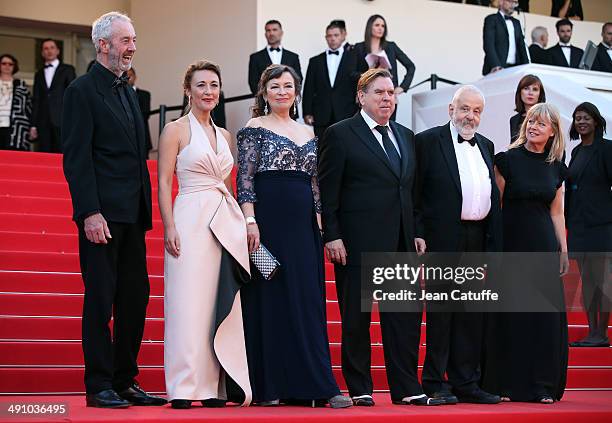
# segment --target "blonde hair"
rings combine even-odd
[[[518,139],[509,146],[509,149],[517,148],[525,144],[527,140],[526,135],[527,127],[529,120],[538,119],[548,121],[552,126],[554,134],[551,141],[550,139],[545,147],[550,149],[547,157],[546,162],[551,163],[555,161],[561,161],[565,151],[565,141],[560,124],[560,116],[556,107],[548,103],[538,103],[529,109],[521,127]]]

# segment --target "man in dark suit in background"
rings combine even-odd
[[[297,73],[302,80],[301,68],[298,55],[282,47],[281,43],[283,34],[281,23],[276,20],[269,20],[265,25],[265,36],[268,44],[267,47],[250,55],[249,62],[248,82],[251,92],[255,95],[257,92],[258,85],[262,72],[271,64],[281,64],[291,66]]]
[[[500,250],[499,193],[496,186],[493,168],[494,146],[492,142],[476,132],[484,106],[484,97],[477,87],[465,86],[457,90],[449,107],[450,122],[445,125],[432,128],[418,134],[416,140],[417,170],[414,194],[417,237],[429,252],[479,252]],[[493,404],[502,401],[499,396],[487,393],[479,388],[484,313],[470,312],[453,312],[447,303],[435,304],[427,302],[426,356],[423,370],[422,381],[425,393],[435,398],[441,398],[450,403],[460,402]],[[428,286],[432,289],[453,289],[444,284]],[[449,285],[456,287],[452,281]]]
[[[63,99],[66,88],[76,77],[74,66],[59,62],[60,50],[56,41],[52,39],[44,39],[41,45],[41,54],[44,60],[44,67],[36,72],[34,77],[33,96],[32,125],[30,132],[30,139],[38,142],[38,151],[58,153],[62,151],[60,141],[60,128],[62,120]]]
[[[499,12],[485,17],[483,32],[483,47],[485,55],[482,73],[484,75],[509,67],[529,63],[523,32],[519,21],[511,16],[514,11],[516,3],[512,0],[499,0]]]
[[[331,22],[326,29],[326,40],[329,48],[322,53],[310,59],[305,81],[302,105],[305,123],[314,126],[315,135],[321,138],[326,128],[337,122],[352,116],[357,111],[356,100],[356,86],[355,71],[356,59],[351,45],[346,42],[346,29],[343,21],[336,20]]]
[[[597,54],[594,63],[593,62],[592,70],[600,71],[605,72],[612,73],[612,22],[608,22],[603,25],[602,30],[602,40],[597,49]]]
[[[559,40],[557,44],[547,50],[549,62],[550,65],[565,67],[578,68],[581,59],[583,54],[583,50],[570,44],[571,36],[572,36],[573,24],[569,19],[561,19],[555,23]]]
[[[147,168],[143,121],[140,117],[136,94],[127,84],[127,75],[136,49],[134,29],[129,18],[114,11],[101,16],[93,25],[92,36],[97,54],[97,61],[89,72],[79,78],[66,90],[62,132],[64,172],[71,192],[74,219],[79,232],[79,257],[85,290],[82,321],[82,339],[85,367],[86,406],[109,408],[125,408],[131,405],[163,405],[167,400],[149,395],[139,387],[135,379],[138,374],[137,358],[143,334],[150,289],[146,263],[145,231],[152,228],[151,184]],[[108,327],[113,315],[113,335]]]
[[[529,47],[529,53],[532,63],[544,64],[548,64],[548,55],[546,49],[548,42],[548,33],[546,27],[538,26],[533,29],[531,33],[532,43]]]
[[[318,173],[322,205],[323,236],[327,255],[335,265],[336,285],[342,322],[342,371],[354,404],[358,406],[373,406],[373,385],[370,370],[370,329],[371,311],[362,312],[361,252],[415,252],[412,190],[416,165],[412,131],[390,120],[395,108],[394,84],[389,70],[373,68],[365,72],[359,80],[357,89],[361,112],[328,128],[319,144]],[[397,404],[440,405],[441,401],[429,398],[424,394],[417,377],[417,371],[421,316],[419,312],[380,312],[380,320],[387,377],[392,401]]]
[[[144,125],[144,132],[147,157],[152,147],[149,124],[149,119],[151,108],[151,92],[138,88],[135,84],[137,77],[135,70],[132,66],[128,71],[127,74],[129,78],[128,83],[136,93],[140,111]]]

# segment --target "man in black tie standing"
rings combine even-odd
[[[591,70],[612,73],[612,22],[606,22],[602,27],[602,40],[597,49],[597,54]]]
[[[485,55],[482,74],[486,75],[508,67],[529,63],[523,32],[519,21],[511,16],[518,2],[515,0],[499,0],[499,12],[485,17],[483,32],[483,46]]]
[[[301,66],[300,68],[299,56],[295,53],[283,48],[281,44],[283,33],[282,24],[277,20],[269,20],[265,25],[265,36],[268,44],[267,47],[250,55],[249,62],[248,81],[251,92],[256,96],[259,81],[262,73],[270,64],[281,64],[291,66],[297,73],[302,80]]]
[[[531,33],[532,43],[529,47],[529,52],[532,63],[544,64],[548,64],[548,52],[547,54],[546,49],[548,42],[548,32],[546,28],[542,26],[536,26]]]
[[[417,170],[414,194],[417,237],[429,252],[471,252],[500,251],[499,193],[495,183],[493,169],[494,146],[492,142],[476,132],[485,103],[483,94],[475,86],[465,86],[458,89],[449,107],[450,123],[419,133],[416,137]],[[479,388],[483,325],[483,314],[475,312],[454,312],[448,309],[448,304],[431,304],[427,302],[426,355],[422,377],[423,389],[427,395],[445,400],[449,404],[460,402],[493,404],[501,401],[499,396],[487,393]],[[429,289],[446,289],[447,285],[433,286]]]
[[[357,85],[358,99],[362,110],[350,118],[337,123],[328,128],[319,144],[318,173],[322,207],[323,235],[326,253],[335,266],[336,286],[342,322],[342,371],[355,406],[373,406],[373,385],[370,369],[371,344],[370,333],[371,311],[362,312],[361,285],[361,254],[365,252],[414,252],[423,248],[415,245],[412,193],[416,164],[412,131],[389,119],[395,110],[394,84],[389,70],[373,68],[361,75]],[[440,405],[442,401],[429,398],[424,394],[417,376],[421,313],[413,312],[380,312],[380,318],[386,371],[392,401],[397,404]]]
[[[559,41],[556,45],[547,50],[549,62],[548,64],[556,66],[575,68],[578,68],[583,54],[583,50],[570,44],[573,28],[573,23],[568,19],[561,19],[555,24]]]
[[[62,120],[63,101],[64,93],[69,84],[76,78],[75,70],[73,66],[61,63],[59,59],[60,51],[56,41],[52,39],[44,39],[41,44],[41,54],[45,63],[43,68],[37,71],[34,77],[33,96],[32,123],[30,130],[30,139],[37,142],[39,152],[61,153],[60,136],[60,127]]]
[[[145,231],[152,227],[151,186],[147,168],[143,121],[140,117],[136,94],[127,84],[127,75],[136,49],[134,29],[128,16],[111,11],[97,19],[92,25],[92,39],[97,53],[96,62],[89,72],[74,81],[66,91],[62,130],[64,171],[71,193],[74,219],[78,228],[80,265],[85,288],[82,323],[82,342],[85,364],[86,405],[92,407],[125,408],[131,405],[163,405],[167,400],[149,395],[139,387],[135,379],[138,374],[137,358],[143,334],[150,289],[146,264]],[[108,326],[113,316],[113,334]]]
[[[305,124],[314,126],[315,135],[321,138],[326,128],[335,123],[350,117],[356,112],[356,88],[357,82],[355,75],[356,57],[350,44],[346,42],[346,29],[343,21],[336,20],[327,25],[325,38],[329,48],[326,51],[310,59],[305,80],[302,106]]]

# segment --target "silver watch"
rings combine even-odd
[[[247,225],[255,224],[257,223],[255,217],[253,216],[249,216],[245,218],[245,220]]]

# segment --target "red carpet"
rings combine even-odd
[[[365,423],[382,422],[386,423],[403,422],[417,423],[426,422],[513,423],[567,423],[571,422],[588,423],[594,422],[609,423],[612,418],[612,392],[568,392],[562,402],[551,405],[545,405],[525,403],[506,403],[495,405],[464,405],[432,407],[400,406],[392,405],[386,394],[375,395],[376,406],[371,408],[357,407],[341,410],[283,406],[275,408],[250,407],[246,408],[230,407],[223,409],[205,409],[195,406],[189,410],[172,410],[169,406],[157,408],[135,407],[125,410],[103,410],[84,407],[84,398],[79,396],[9,397],[0,398],[3,408],[9,403],[37,402],[54,403],[68,403],[68,416],[55,418],[45,417],[45,421],[71,421],[76,423],[97,422],[120,422],[129,421],[135,423],[178,422],[190,422],[203,421],[209,423],[247,422],[252,423],[285,422],[297,423],[304,422],[331,423]],[[16,421],[15,417],[7,420],[0,417],[0,421],[5,422]]]
[[[178,410],[137,408],[125,411],[85,409],[81,396],[34,396],[38,394],[67,394],[83,392],[83,366],[80,322],[83,288],[79,272],[76,231],[70,219],[71,207],[68,191],[61,169],[61,157],[57,155],[30,153],[0,152],[0,396],[1,405],[13,401],[68,401],[70,405],[69,419],[80,422],[125,420],[146,421],[198,420],[215,421],[282,421],[327,420],[356,422],[385,420],[438,421],[469,417],[470,421],[547,421],[612,421],[612,348],[570,349],[568,388],[572,389],[561,403],[550,406],[531,404],[504,404],[494,407],[466,405],[439,408],[393,407],[384,393],[377,394],[378,406],[368,409],[335,410],[286,407],[275,409]],[[147,234],[148,262],[151,285],[151,295],[143,344],[139,358],[142,371],[139,380],[147,390],[164,393],[163,362],[163,232],[156,204],[154,204],[154,229]],[[328,327],[334,373],[343,390],[345,385],[340,373],[340,321],[334,284],[333,266],[326,264]],[[376,392],[387,392],[387,386],[378,316],[374,312],[372,330],[372,370]],[[565,281],[566,297],[571,310],[578,310],[580,281],[574,265]],[[585,318],[582,312],[569,312],[570,340],[578,339],[586,334]],[[155,186],[156,163],[150,162],[150,171]],[[33,394],[24,398],[5,396],[11,394]],[[420,365],[426,348],[421,345]],[[424,344],[426,326],[424,322],[422,338]]]

